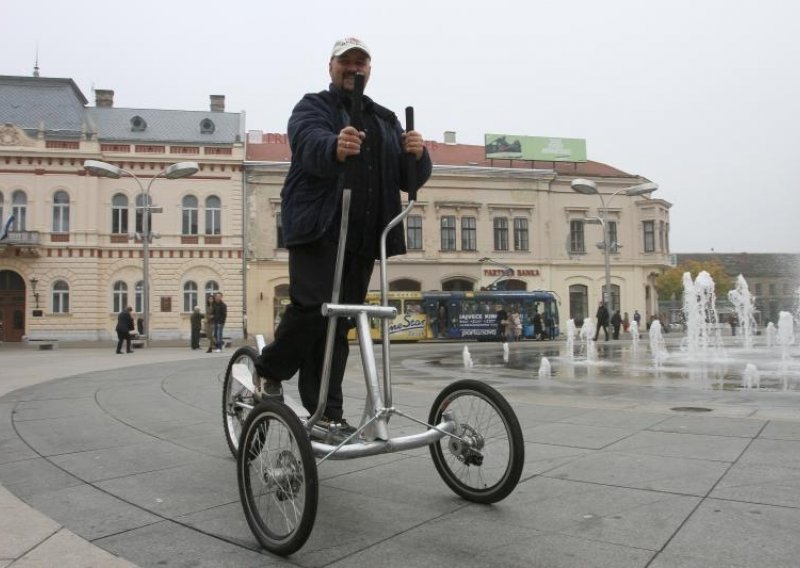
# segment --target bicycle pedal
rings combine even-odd
[[[348,435],[343,434],[336,428],[326,429],[320,426],[316,425],[312,427],[310,434],[312,440],[331,445],[338,445],[347,438]],[[361,433],[348,440],[347,444],[362,443]]]

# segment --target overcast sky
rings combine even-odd
[[[284,133],[289,112],[302,94],[327,87],[327,65],[333,41],[352,34],[366,41],[373,53],[373,74],[366,93],[401,114],[404,106],[415,106],[417,127],[427,139],[441,141],[445,130],[455,131],[459,143],[482,144],[486,132],[587,139],[588,158],[645,177],[661,185],[655,196],[671,202],[671,252],[800,252],[800,32],[800,3],[795,0],[607,0],[478,2],[469,0],[383,2],[304,0],[295,2],[179,0],[95,1],[3,0],[0,12],[0,75],[31,75],[38,46],[41,76],[73,78],[93,105],[92,88],[115,90],[115,107],[207,110],[209,94],[225,94],[227,111],[247,111],[247,129]]]

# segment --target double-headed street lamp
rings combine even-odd
[[[598,219],[602,227],[603,233],[603,244],[605,267],[605,282],[603,294],[603,299],[608,309],[612,311],[611,299],[612,301],[611,286],[610,261],[610,250],[611,246],[608,223],[607,221],[608,209],[614,197],[620,194],[628,196],[636,196],[649,194],[657,190],[659,186],[655,183],[651,182],[647,182],[626,188],[620,189],[613,193],[610,197],[607,206],[603,196],[598,190],[594,181],[586,179],[579,178],[571,181],[571,186],[573,190],[581,194],[588,195],[597,195],[601,201],[601,207],[600,211],[601,215]]]
[[[161,177],[168,179],[177,179],[191,176],[200,170],[197,162],[183,162],[172,164],[149,179],[145,187],[141,180],[132,172],[105,162],[94,160],[86,160],[83,167],[91,173],[99,177],[105,177],[116,179],[125,176],[133,178],[139,187],[142,203],[142,210],[143,214],[141,239],[143,244],[143,281],[142,285],[143,303],[143,329],[145,336],[145,344],[148,348],[151,332],[149,325],[149,244],[152,237],[149,224],[150,213],[161,210],[150,205],[150,189],[155,180]]]

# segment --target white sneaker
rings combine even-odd
[[[220,353],[221,351],[221,349],[214,349],[213,352],[216,353]]]

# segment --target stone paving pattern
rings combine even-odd
[[[321,464],[319,471],[321,486],[316,524],[306,546],[287,560],[260,550],[243,517],[235,476],[235,463],[226,446],[221,424],[221,382],[229,354],[194,354],[186,348],[154,348],[119,357],[104,349],[61,349],[51,352],[0,349],[0,549],[0,567],[65,566],[238,566],[428,567],[432,565],[650,568],[797,567],[800,561],[800,393],[721,391],[627,382],[622,371],[616,380],[593,381],[591,377],[539,380],[531,372],[497,365],[463,369],[460,344],[399,345],[393,349],[394,404],[424,420],[437,393],[452,380],[468,377],[484,380],[502,391],[517,412],[525,435],[526,459],[521,483],[508,499],[491,507],[471,504],[451,493],[436,473],[427,449]],[[347,418],[357,422],[364,399],[359,360],[354,346],[345,384]],[[521,342],[510,346],[512,358],[547,346]],[[500,344],[469,344],[476,357],[500,351]],[[415,425],[394,418],[392,433],[419,431]],[[675,412],[673,407],[705,407],[709,413]]]

